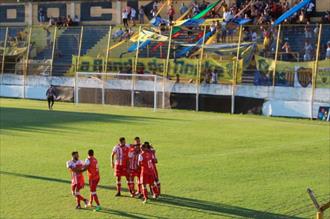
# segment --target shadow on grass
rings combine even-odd
[[[127,124],[134,123],[141,123],[158,122],[164,120],[173,120],[169,119],[151,117],[137,116],[133,116],[110,114],[91,113],[85,112],[53,111],[33,109],[18,108],[6,107],[0,107],[0,129],[5,130],[37,131],[58,128],[65,124],[72,124],[82,122],[88,122],[119,123],[123,123]]]
[[[152,215],[144,214],[130,213],[122,211],[106,208],[102,207],[102,210],[98,211],[98,213],[102,213],[109,214],[116,216],[125,217],[127,218],[142,219],[152,218],[165,219],[165,218],[153,216]],[[82,208],[81,210],[89,211],[93,211],[95,209],[87,208]]]
[[[257,219],[277,219],[281,218],[292,219],[299,219],[302,217],[291,216],[282,214],[278,214],[250,209],[219,203],[211,202],[203,200],[194,199],[175,196],[166,194],[162,194],[160,199],[156,200],[150,203],[158,203],[166,205],[173,207],[183,208],[209,214],[219,215],[219,216],[223,215],[231,217],[241,217]],[[55,178],[40,176],[31,175],[4,171],[0,171],[0,174],[33,179],[70,184],[72,182],[69,180],[59,179]],[[135,215],[133,215],[123,212],[104,208],[103,213],[115,214],[128,217],[143,218]],[[113,186],[108,186],[100,185],[99,188],[110,190],[114,190],[117,188]]]

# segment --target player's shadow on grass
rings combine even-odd
[[[83,122],[89,122],[114,123],[126,123],[124,124],[136,123],[143,124],[155,122],[159,122],[163,120],[173,120],[168,118],[160,118],[144,116],[133,116],[125,115],[107,114],[97,113],[81,112],[59,111],[53,111],[33,109],[20,108],[4,107],[0,107],[0,112],[1,118],[0,129],[5,130],[39,131],[44,131],[48,130],[52,131],[56,128],[56,132],[64,132],[63,127],[66,124],[71,124]],[[84,128],[80,127],[78,129],[82,130]],[[64,128],[66,132],[67,131],[71,131]]]
[[[282,214],[278,214],[250,209],[219,203],[211,202],[203,200],[194,199],[175,196],[167,194],[163,194],[159,199],[151,202],[151,204],[160,205],[167,205],[173,207],[182,208],[197,211],[201,213],[206,213],[220,216],[239,217],[258,219],[277,219],[281,218],[286,219],[299,219],[302,217],[291,216]],[[31,175],[25,174],[2,171],[0,171],[0,174],[33,179],[55,182],[70,184],[72,181],[67,180],[48,177]],[[120,215],[122,212],[110,209],[104,209],[103,213],[116,214]],[[116,190],[116,186],[108,186],[100,185],[99,188],[103,189],[112,190]],[[126,217],[134,216],[134,218],[145,218],[143,217],[139,217],[127,213]],[[124,188],[123,190],[127,192]]]
[[[110,214],[116,216],[124,217],[128,218],[141,219],[154,218],[163,219],[165,218],[144,214],[130,213],[122,211],[111,209],[103,207],[101,208],[103,209],[97,212],[101,213]],[[80,210],[90,211],[94,211],[94,209],[88,208],[83,208]]]

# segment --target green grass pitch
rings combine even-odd
[[[315,210],[306,192],[307,187],[311,187],[321,202],[329,201],[330,191],[330,172],[329,123],[315,121],[254,116],[171,110],[161,110],[154,112],[150,109],[82,104],[77,106],[70,103],[55,103],[55,111],[47,111],[45,101],[38,101],[11,99],[1,99],[1,160],[0,185],[1,197],[0,208],[1,218],[144,218],[309,218],[315,217]],[[124,191],[124,197],[115,198],[115,181],[110,164],[110,154],[119,136],[125,136],[130,142],[137,135],[155,145],[159,161],[159,169],[163,196],[158,200],[151,200],[146,206],[139,200],[128,197],[128,193]],[[101,213],[90,210],[74,210],[75,203],[70,191],[70,177],[65,165],[73,150],[79,150],[81,159],[85,159],[89,148],[93,148],[99,161],[101,176],[99,198],[104,209]],[[86,186],[81,194],[88,195],[89,191]]]

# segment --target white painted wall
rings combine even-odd
[[[310,88],[276,87],[257,86],[247,85],[238,85],[236,92],[236,96],[257,98],[261,98],[266,100],[263,107],[263,114],[270,116],[277,116],[300,117],[309,118],[311,114],[311,94],[312,90]],[[75,87],[75,78],[62,77],[28,76],[24,84],[24,77],[19,75],[4,74],[2,78],[2,82],[0,86],[0,96],[5,97],[39,99],[46,99],[45,93],[50,84],[57,86],[64,86]],[[206,84],[200,86],[200,94],[219,95],[231,95],[232,85]],[[317,116],[319,106],[330,106],[330,89],[323,89],[316,89],[313,106],[313,116]],[[196,84],[176,84],[172,81],[166,81],[165,92],[183,93],[196,94]],[[131,90],[132,84],[131,80],[125,79],[117,80],[109,80],[104,85],[105,89]],[[92,88],[102,88],[102,84],[100,80],[93,78],[79,78],[79,87]],[[138,80],[135,86],[135,90],[150,91],[154,91],[154,82],[150,80]],[[159,80],[156,84],[157,91],[163,91],[163,83]]]

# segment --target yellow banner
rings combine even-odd
[[[168,41],[168,37],[157,33],[145,30],[141,30],[141,31],[138,36],[139,37],[132,37],[131,40],[133,42],[137,42],[138,40],[142,42],[143,42],[147,40],[156,41]]]
[[[214,71],[218,73],[218,78],[221,82],[226,83],[231,83],[233,78],[233,73],[235,66],[235,61],[219,61],[212,58],[209,58],[202,61],[202,67],[201,78],[203,78],[207,72]],[[183,77],[195,79],[197,75],[198,66],[199,60],[197,59],[182,58],[178,59],[169,59],[168,75],[173,77],[177,75],[177,74]],[[138,73],[142,69],[145,74],[154,74],[163,75],[166,63],[166,59],[150,58],[139,58],[137,62],[137,69]],[[110,58],[107,64],[108,67],[107,72],[120,72],[124,73],[131,72],[133,68],[135,62],[135,58]],[[101,72],[105,64],[105,60],[103,59],[86,56],[80,57],[80,62],[78,71],[91,72]],[[241,82],[242,69],[242,65],[243,61],[240,61],[238,67],[238,73],[237,77],[239,82]],[[74,56],[72,61],[75,66],[76,60],[76,56]]]
[[[303,87],[307,87],[311,82],[312,78],[312,74],[314,70],[315,66],[315,61],[303,62],[297,62],[277,61],[276,68],[276,79],[279,83],[293,86],[298,81]],[[317,78],[316,83],[316,87],[321,88],[330,88],[330,59],[324,60],[318,62],[318,66],[319,68],[316,77]],[[256,64],[257,68],[261,74],[266,75],[272,75],[275,67],[275,60],[266,58],[260,56],[256,56]],[[295,73],[297,74],[295,79]]]

